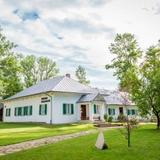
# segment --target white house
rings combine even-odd
[[[104,120],[104,114],[111,116],[116,120],[119,114],[125,114],[123,115],[129,114],[129,116],[137,116],[137,110],[136,106],[131,103],[127,102],[127,105],[124,106],[120,93],[97,89],[86,86],[74,80],[67,74],[66,76],[62,76],[47,80],[42,81],[35,85],[28,88],[3,101],[4,105],[3,122],[43,122],[53,124],[68,123],[77,122],[81,120],[87,120],[94,121],[95,119]]]

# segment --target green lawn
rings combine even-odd
[[[16,143],[39,138],[52,136],[66,134],[73,133],[86,130],[92,129],[94,128],[92,124],[83,124],[77,123],[73,124],[57,125],[38,124],[26,123],[0,123],[0,146],[10,144]]]
[[[108,143],[109,147],[109,150],[97,150],[94,146],[97,136],[97,134],[93,134],[86,136],[73,139],[67,140],[54,144],[52,144],[37,148],[8,155],[0,157],[1,160],[57,160],[86,160],[84,159],[91,160],[159,160],[160,158],[160,131],[156,130],[154,125],[144,125],[133,131],[132,136],[132,147],[128,149],[127,147],[127,143],[123,136],[121,134],[119,130],[117,129],[110,130],[105,132],[105,138]]]

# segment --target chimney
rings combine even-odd
[[[68,73],[67,72],[66,77],[70,78],[72,76]]]

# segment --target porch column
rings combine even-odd
[[[78,103],[77,106],[77,120],[80,121],[81,119],[81,104]]]
[[[89,120],[92,121],[93,121],[93,104],[91,103],[89,103]]]
[[[101,105],[100,118],[103,122],[104,120],[105,108],[105,104],[104,103]]]

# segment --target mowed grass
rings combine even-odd
[[[57,135],[61,135],[66,134],[78,132],[87,130],[92,129],[94,128],[92,124],[84,124],[78,123],[72,124],[54,125],[41,124],[25,123],[0,123],[0,146],[17,143],[30,140],[37,139],[45,137],[53,136]]]
[[[99,150],[95,148],[95,144],[97,136],[97,134],[93,134],[86,136],[72,139],[59,142],[59,143],[47,145],[42,147],[37,148],[19,152],[4,156],[0,157],[1,160],[57,160],[111,160],[160,160],[160,131],[156,130],[154,125],[144,125],[133,131],[132,136],[132,147],[130,148],[127,147],[127,142],[124,138],[123,136],[118,129],[114,129],[106,131],[105,134],[105,139],[109,146],[109,150]]]

